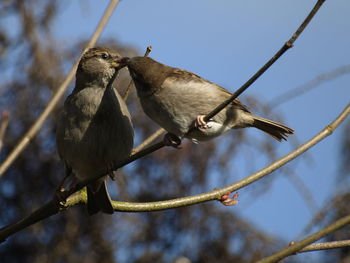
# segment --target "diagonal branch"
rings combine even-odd
[[[179,207],[192,205],[218,199],[224,194],[228,192],[232,192],[242,188],[262,178],[276,170],[302,154],[309,149],[328,136],[343,122],[350,113],[350,104],[345,108],[333,122],[328,125],[320,132],[312,138],[288,154],[261,170],[235,183],[224,188],[214,190],[206,193],[185,197],[170,200],[144,203],[131,203],[127,202],[113,201],[113,206],[115,211],[124,212],[135,212],[156,211]],[[85,191],[81,191],[70,196],[67,200],[65,204],[61,204],[56,200],[54,199],[25,218],[0,230],[0,241],[4,241],[8,237],[17,232],[31,225],[55,214],[62,210],[79,203],[86,203],[86,196]],[[150,147],[131,156],[129,162],[137,159],[139,154],[150,148]],[[318,238],[308,243],[303,246],[303,247],[311,243],[320,238]]]
[[[286,248],[272,255],[257,262],[258,263],[272,263],[277,262],[286,257],[294,254],[301,250],[308,245],[337,230],[349,224],[350,224],[350,215],[347,215],[328,226],[324,228],[316,233],[311,235],[299,242],[294,243]]]
[[[56,92],[46,107],[39,117],[31,127],[25,134],[9,155],[5,160],[0,166],[0,177],[4,174],[9,167],[14,161],[21,153],[26,147],[39,130],[62,96],[73,79],[75,75],[76,69],[81,56],[80,56],[67,75],[65,79],[62,83],[58,88]],[[91,38],[85,48],[84,52],[91,47],[95,45],[113,12],[115,8],[119,2],[119,0],[111,0],[102,17]]]
[[[132,88],[132,83],[133,83],[131,79],[130,81],[125,92],[123,96],[123,100],[126,101]],[[145,57],[147,57],[152,50],[152,46],[148,46],[146,49],[144,56]]]
[[[162,128],[160,128],[152,134],[147,138],[139,145],[133,149],[133,153],[136,153],[140,151],[150,144],[156,139],[164,133],[165,133],[165,130]]]
[[[301,145],[293,151],[261,170],[233,184],[226,187],[202,194],[165,201],[142,203],[114,202],[114,207],[116,211],[123,211],[136,212],[160,210],[196,204],[212,200],[216,200],[226,193],[236,191],[262,178],[276,170],[302,154],[332,133],[346,118],[350,113],[350,103],[347,106],[333,122],[325,127],[322,131],[308,141]]]
[[[263,67],[259,70],[242,86],[235,92],[234,92],[230,98],[218,106],[212,111],[204,117],[204,121],[208,122],[212,118],[228,105],[248,88],[252,84],[276,61],[290,48],[291,48],[296,40],[300,35],[312,19],[322,5],[326,0],[318,0],[317,2],[306,18],[300,26],[292,36],[281,48]]]
[[[216,200],[229,191],[235,191],[262,178],[300,155],[333,132],[346,117],[350,112],[350,105],[348,105],[344,111],[339,115],[335,121],[313,138],[289,154],[278,160],[267,167],[248,177],[234,184],[224,188],[215,190],[207,193],[160,202],[142,203],[112,202],[116,211],[131,211],[135,212],[160,210],[195,204],[212,200]],[[0,230],[0,240],[4,240],[11,235],[30,225],[35,223],[56,213],[61,209],[66,208],[77,203],[86,201],[86,196],[80,193],[75,193],[90,183],[105,175],[105,172],[99,176],[79,183],[70,191],[64,192],[67,202],[61,205],[55,198],[26,218],[14,224],[8,226]],[[232,95],[230,101],[226,101],[215,109],[205,117],[206,122],[213,117],[243,92],[274,63],[285,51],[289,49],[317,12],[325,0],[318,0],[313,9],[302,24],[287,43],[251,78],[239,89]],[[0,177],[26,146],[39,129],[44,121],[60,98],[72,79],[77,65],[77,62],[73,67],[63,83],[42,114],[39,118],[6,160],[0,167]],[[137,152],[133,154],[125,160],[114,165],[113,171],[165,146],[162,141]],[[114,8],[120,2],[112,0],[107,10],[98,27],[101,27],[100,31],[103,29]],[[98,37],[92,38],[87,47],[94,45]]]
[[[7,111],[3,111],[2,114],[2,118],[0,122],[0,152],[2,148],[2,147],[4,143],[4,139],[9,122],[9,112]]]
[[[235,92],[234,92],[230,98],[219,105],[204,117],[204,121],[208,121],[212,118],[228,105],[235,99],[240,95],[252,84],[275,62],[290,48],[291,48],[296,40],[304,30],[315,15],[319,9],[326,0],[318,0],[313,8],[303,22],[292,36],[282,47],[263,67],[259,70],[242,86]],[[163,142],[162,146],[160,141],[157,150],[165,146]],[[194,127],[189,130],[191,132]]]
[[[331,81],[344,75],[349,74],[350,74],[350,65],[348,64],[349,65],[344,65],[332,70],[328,72],[323,73],[317,76],[311,80],[297,87],[287,91],[269,101],[267,104],[271,108],[273,108],[304,94],[312,90],[313,89],[318,87],[326,82]]]
[[[318,0],[314,7],[304,21],[290,39],[259,71],[244,85],[231,96],[231,100],[235,98],[239,95],[246,89],[261,75],[284,53],[287,49],[291,47],[297,38],[302,32],[314,16],[321,6],[325,0]],[[161,141],[133,154],[125,160],[115,164],[110,169],[116,170],[133,161],[162,148],[165,146],[164,141]],[[106,175],[109,171],[101,171],[98,176],[82,181],[78,182],[73,188],[67,191],[62,194],[64,198],[68,198],[72,194],[89,184]],[[224,104],[228,101],[226,101],[215,109],[205,117],[211,117],[206,120],[212,118],[216,114],[223,108],[231,102]],[[220,195],[226,194],[225,193],[230,190],[227,190]],[[211,113],[216,112],[214,115]],[[147,50],[145,54],[147,56]]]
[[[350,247],[350,240],[339,240],[341,241],[337,241],[318,243],[310,245],[309,245],[298,251],[295,253],[301,253],[319,250],[325,250],[337,248]],[[294,242],[293,245],[295,244]]]

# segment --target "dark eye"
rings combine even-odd
[[[109,59],[110,57],[110,55],[106,53],[104,53],[100,56],[104,59]]]

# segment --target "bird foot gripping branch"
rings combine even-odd
[[[181,143],[181,138],[180,138],[177,136],[171,133],[168,133],[164,135],[163,142],[165,146],[171,146],[177,149],[178,149],[182,148],[180,147]]]
[[[205,118],[205,115],[198,115],[195,121],[195,127],[201,130],[210,129],[211,127],[212,126],[208,125],[204,118]]]

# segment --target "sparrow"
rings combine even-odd
[[[126,158],[130,155],[133,145],[134,134],[130,115],[125,103],[117,91],[112,88],[112,83],[120,67],[118,60],[122,57],[112,50],[102,47],[94,47],[84,53],[77,68],[75,88],[65,101],[64,106],[57,124],[57,132],[56,139],[58,152],[66,167],[66,173],[72,173],[79,180],[89,179],[99,175],[104,171],[108,171],[112,164]],[[91,215],[101,211],[109,214],[113,214],[113,208],[105,183],[106,177],[103,177],[87,186],[87,211]]]
[[[286,140],[287,134],[293,134],[294,131],[290,128],[274,121],[259,117],[251,113],[246,106],[236,99],[206,123],[203,117],[220,104],[228,99],[232,94],[220,86],[201,77],[191,72],[181,69],[168,66],[158,62],[149,57],[137,57],[129,58],[125,57],[121,61],[128,69],[135,85],[140,102],[145,113],[154,121],[168,132],[180,138],[186,137],[195,142],[208,140],[218,136],[229,130],[239,128],[254,127],[263,131],[279,141]],[[171,144],[171,137],[165,140]]]

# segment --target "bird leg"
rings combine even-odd
[[[71,182],[67,188],[69,189],[67,191],[63,186],[62,188],[64,181],[72,174],[67,174],[63,179],[57,188],[57,189],[55,193],[54,199],[58,200],[58,203],[63,206],[66,202],[66,198],[71,194],[69,193],[73,191],[72,190],[77,183],[78,181],[76,177],[75,176],[73,177]]]
[[[64,186],[64,184],[69,177],[73,174],[72,169],[65,161],[64,165],[65,169],[65,175],[61,181],[60,182],[56,189],[56,193],[61,193],[65,191]]]
[[[203,130],[211,128],[204,119],[205,115],[198,115],[195,121],[195,127],[201,130]]]
[[[181,139],[177,136],[171,133],[166,133],[163,138],[163,142],[165,146],[171,146],[175,148],[180,149],[180,147],[179,147],[181,144]]]
[[[219,200],[223,205],[227,206],[231,206],[237,204],[238,202],[237,197],[238,199],[238,192],[235,193],[232,197],[232,198],[230,197],[231,193],[229,190],[228,192],[223,195],[219,198]]]
[[[114,164],[115,163],[111,162],[107,164],[107,170],[108,176],[109,176],[111,180],[115,181],[115,174],[113,169],[114,165]]]
[[[60,182],[56,189],[56,192],[63,192],[65,190],[63,186],[65,182],[71,174],[70,173],[66,173],[66,174],[62,180]]]

